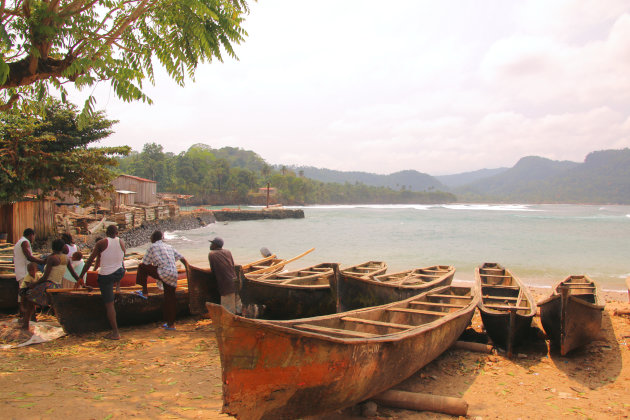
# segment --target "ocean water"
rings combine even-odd
[[[322,262],[339,262],[343,267],[374,259],[387,262],[390,272],[437,264],[456,266],[455,280],[473,281],[475,267],[485,262],[499,262],[530,285],[549,286],[571,274],[588,274],[606,290],[625,290],[624,280],[630,275],[630,206],[550,205],[492,205],[455,204],[450,205],[351,205],[294,207],[304,209],[305,219],[220,222],[193,230],[168,232],[165,239],[195,265],[207,266],[208,240],[218,235],[224,239],[226,248],[231,250],[237,263],[246,263],[260,258],[259,248],[266,247],[280,257],[288,259],[314,247],[314,251],[287,267],[295,269]],[[147,245],[133,249],[146,250]]]

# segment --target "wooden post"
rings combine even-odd
[[[269,200],[270,188],[270,184],[268,181],[267,185],[266,200],[266,208],[269,208]]]
[[[372,400],[379,404],[392,407],[422,411],[429,411],[443,413],[458,416],[467,416],[468,403],[464,400],[460,398],[439,396],[428,394],[410,392],[394,390],[390,389],[372,398]]]

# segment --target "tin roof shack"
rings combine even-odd
[[[112,181],[112,184],[117,191],[128,191],[135,192],[134,200],[134,204],[154,205],[158,203],[157,192],[157,182],[152,180],[142,178],[130,175],[122,174]]]
[[[13,203],[0,205],[0,232],[7,233],[7,241],[13,243],[17,242],[21,237],[24,230],[29,227],[35,229],[37,239],[44,239],[55,234],[55,205],[53,200],[47,199],[42,200],[26,200]]]

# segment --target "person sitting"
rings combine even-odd
[[[50,306],[50,301],[46,291],[49,289],[61,288],[63,276],[67,267],[74,279],[79,281],[79,278],[72,267],[70,260],[63,252],[65,247],[65,243],[62,239],[57,239],[52,242],[52,249],[53,253],[47,257],[44,273],[39,280],[28,285],[29,289],[25,294],[25,311],[22,327],[24,330],[28,330],[31,317],[35,310],[35,305],[44,306]]]
[[[78,288],[84,284],[85,284],[85,278],[81,278],[79,282],[76,282],[72,276],[69,270],[67,269],[63,277],[62,286],[64,288]],[[76,274],[81,272],[84,266],[83,255],[81,251],[75,251],[71,256],[71,264]]]
[[[141,297],[146,297],[148,293],[147,280],[149,275],[162,284],[164,293],[164,304],[163,308],[164,318],[166,322],[162,327],[169,330],[174,330],[177,310],[176,305],[176,291],[178,276],[176,262],[179,259],[184,265],[188,265],[186,259],[171,246],[163,242],[163,235],[161,231],[154,231],[151,237],[152,244],[145,254],[141,264],[139,265],[136,278],[136,283],[142,286],[142,290]]]

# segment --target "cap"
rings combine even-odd
[[[214,244],[219,247],[223,247],[224,242],[222,238],[218,237],[216,237],[213,239],[208,241]]]

